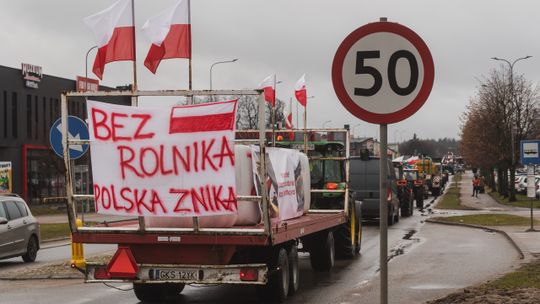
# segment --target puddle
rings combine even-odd
[[[422,284],[424,285],[419,285],[411,286],[410,289],[421,290],[427,290],[446,289],[459,289],[467,287],[465,286],[458,285],[440,284]]]

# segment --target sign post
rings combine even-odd
[[[388,304],[388,270],[387,266],[388,250],[387,221],[389,216],[394,216],[388,214],[388,198],[386,194],[389,187],[388,183],[387,128],[388,124],[401,121],[411,116],[425,103],[432,89],[434,78],[434,66],[431,54],[426,44],[417,34],[405,26],[396,23],[388,22],[384,16],[379,22],[370,23],[355,30],[346,37],[337,49],[332,66],[332,79],[335,92],[344,107],[359,119],[380,125],[380,253],[381,287],[380,304]]]
[[[536,196],[535,173],[535,165],[540,163],[540,155],[539,151],[540,145],[540,140],[522,140],[520,143],[520,156],[521,164],[528,166],[527,179],[528,183],[527,188],[527,195],[530,199],[530,227],[526,232],[531,232],[536,231],[534,228],[534,216],[533,212],[534,206],[533,201]]]

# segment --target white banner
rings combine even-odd
[[[234,152],[234,133],[236,101],[231,101],[180,107],[141,108],[115,105],[88,100],[88,115],[95,202],[97,212],[102,214],[150,216],[204,216],[237,213],[237,205],[235,185]]]
[[[302,216],[304,209],[304,194],[300,160],[298,151],[291,149],[267,147],[266,152],[267,179],[265,183],[272,209],[277,213],[280,220],[284,220]],[[252,154],[254,173],[256,177],[255,183],[258,193],[260,193],[258,185],[259,174],[257,163],[259,160],[259,148],[255,146]]]

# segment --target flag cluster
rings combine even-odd
[[[110,7],[96,14],[86,17],[84,21],[94,34],[98,50],[93,67],[93,72],[102,80],[105,64],[115,61],[135,61],[135,31],[133,19],[133,8],[130,0],[119,0]],[[191,31],[189,13],[189,0],[179,0],[174,6],[151,18],[144,24],[142,30],[152,43],[145,61],[145,65],[151,72],[155,73],[162,59],[179,58],[191,58]]]

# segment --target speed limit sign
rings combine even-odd
[[[339,47],[334,58],[332,68],[332,78],[334,89],[339,99],[346,109],[358,118],[371,123],[386,124],[398,122],[407,118],[416,112],[426,101],[432,88],[434,79],[434,66],[432,56],[425,42],[412,30],[400,24],[389,22],[375,22],[360,27],[347,36]]]

